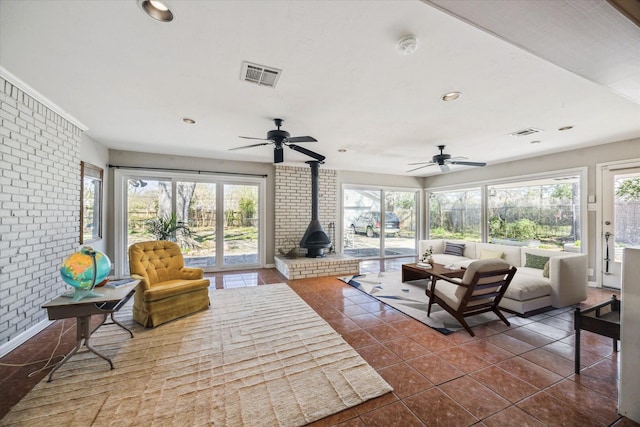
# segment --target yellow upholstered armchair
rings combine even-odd
[[[148,241],[134,244],[129,247],[129,256],[130,274],[142,276],[140,282],[137,286],[134,298],[133,313],[134,320],[146,327],[153,327],[192,313],[207,309],[210,303],[208,294],[209,280],[203,278],[204,273],[201,268],[190,268],[184,266],[184,258],[177,243],[169,241]]]

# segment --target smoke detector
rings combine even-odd
[[[412,35],[408,35],[401,38],[398,43],[398,49],[401,54],[405,55],[409,55],[415,52],[417,48],[417,38]]]

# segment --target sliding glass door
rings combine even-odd
[[[343,190],[343,253],[363,259],[361,266],[361,273],[369,269],[373,271],[390,270],[404,262],[411,262],[415,260],[416,252],[417,208],[419,190],[403,190],[360,188],[353,186],[346,186]]]
[[[180,245],[187,266],[200,267],[208,271],[259,267],[263,261],[261,215],[263,208],[264,179],[235,179],[212,177],[206,179],[175,174],[171,176],[155,176],[151,173],[133,172],[128,173],[117,171],[116,180],[121,183],[121,190],[116,199],[116,206],[121,212],[116,218],[116,225],[122,238],[116,240],[117,259],[124,265],[115,267],[125,275],[128,270],[127,248],[133,243],[150,240],[173,240]]]
[[[237,184],[224,184],[224,194],[223,249],[224,253],[223,262],[224,266],[249,265],[257,264],[259,260],[259,217],[258,213],[259,199],[259,189],[257,185]]]

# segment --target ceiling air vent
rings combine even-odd
[[[520,137],[526,136],[537,133],[542,132],[542,130],[534,128],[527,128],[509,134],[509,136]]]
[[[271,87],[275,87],[276,84],[282,71],[278,69],[264,66],[244,61],[242,64],[241,80],[247,81],[253,83],[263,86]]]

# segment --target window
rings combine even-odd
[[[488,202],[487,217],[489,242],[535,246],[541,245],[551,249],[564,249],[565,245],[573,245],[580,240],[580,180],[578,176],[562,176],[557,177],[487,186]]]
[[[102,191],[103,169],[85,162],[81,162],[81,189],[80,200],[81,204],[80,211],[80,234],[79,243],[84,244],[96,241],[102,239]]]
[[[482,237],[481,216],[482,218],[481,193],[481,188],[473,188],[451,191],[445,191],[431,192],[429,195],[429,237],[433,239],[438,238],[458,239],[472,241],[481,241]]]
[[[439,190],[428,191],[428,238],[445,238],[523,246],[539,246],[544,248],[580,252],[581,222],[582,212],[581,208],[580,185],[586,178],[586,170],[533,176],[519,181],[515,179],[487,183],[470,188]]]

